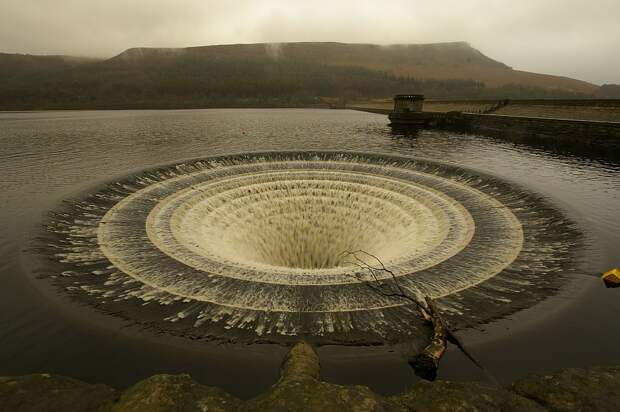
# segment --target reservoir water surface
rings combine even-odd
[[[470,324],[459,332],[470,349],[499,380],[505,382],[531,372],[543,372],[561,367],[611,364],[620,359],[620,297],[618,290],[605,289],[598,274],[620,264],[620,165],[617,161],[567,155],[479,136],[433,131],[393,133],[385,116],[342,110],[281,109],[261,110],[220,110],[40,112],[0,114],[0,318],[0,376],[42,372],[56,373],[122,388],[141,378],[157,373],[190,373],[198,382],[218,386],[241,397],[250,397],[270,386],[277,379],[279,364],[287,348],[276,344],[236,344],[183,337],[147,330],[70,297],[32,273],[37,266],[37,239],[51,212],[99,184],[143,170],[188,159],[257,151],[352,151],[391,156],[415,157],[479,172],[513,184],[540,197],[575,224],[581,234],[580,248],[563,279],[540,303],[484,324]],[[365,384],[382,393],[395,393],[416,379],[404,360],[408,346],[329,346],[319,348],[324,379],[336,383]],[[443,359],[439,377],[446,379],[485,379],[474,366],[454,349]]]

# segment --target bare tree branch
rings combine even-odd
[[[435,378],[439,362],[447,348],[446,341],[453,344],[484,373],[492,382],[497,383],[496,379],[483,366],[467,349],[461,339],[453,333],[441,315],[435,303],[430,297],[426,296],[422,302],[408,294],[399,282],[394,272],[388,269],[378,257],[363,250],[346,251],[341,254],[354,260],[347,262],[370,274],[373,282],[368,282],[360,277],[356,277],[358,281],[363,281],[372,289],[383,296],[404,299],[416,306],[425,320],[432,323],[433,331],[431,342],[421,353],[408,362],[421,377],[432,380]],[[377,274],[379,272],[389,274],[392,281],[390,284],[381,280]],[[357,255],[362,254],[375,260],[378,265],[371,265]]]

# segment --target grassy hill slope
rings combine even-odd
[[[360,44],[322,43],[286,43],[209,46],[174,49],[150,48],[132,48],[110,59],[83,59],[60,56],[39,56],[0,54],[0,109],[73,108],[239,107],[256,106],[303,106],[319,104],[332,100],[354,100],[387,97],[400,92],[422,92],[431,97],[466,98],[587,97],[597,93],[598,87],[586,82],[560,77],[517,71],[484,55],[465,43],[383,46]]]

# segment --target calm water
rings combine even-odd
[[[32,258],[26,253],[46,214],[67,199],[104,180],[140,169],[181,159],[252,150],[338,149],[421,156],[474,168],[514,182],[543,195],[576,222],[585,234],[586,248],[580,272],[556,296],[532,308],[479,329],[460,332],[470,348],[501,381],[508,381],[526,373],[546,371],[560,367],[620,363],[620,290],[605,289],[596,274],[620,263],[620,164],[564,156],[486,138],[431,131],[405,136],[392,133],[384,116],[348,111],[312,110],[201,110],[193,111],[125,111],[0,113],[0,268],[0,375],[46,372],[63,374],[94,382],[103,382],[120,388],[153,373],[190,373],[197,381],[219,386],[242,397],[249,397],[270,386],[278,377],[278,368],[286,348],[268,345],[238,346],[189,341],[140,331],[68,300],[31,276]],[[401,348],[351,348],[325,347],[320,349],[324,379],[334,382],[366,384],[383,393],[397,392],[415,380],[403,357]],[[457,351],[451,349],[443,362],[439,377],[446,379],[484,379]]]

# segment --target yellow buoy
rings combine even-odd
[[[602,278],[605,283],[606,287],[620,287],[620,269],[616,268],[614,268],[602,274]]]

